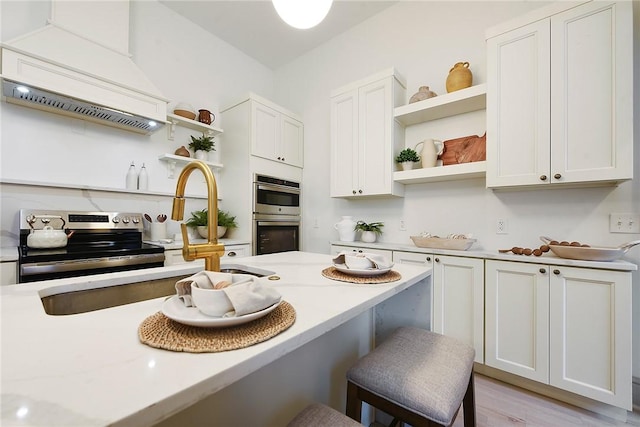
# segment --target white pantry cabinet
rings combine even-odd
[[[633,86],[632,23],[631,2],[613,2],[596,1],[583,4],[561,2],[487,31],[487,188],[530,186],[591,185],[619,182],[633,178],[633,141],[632,90]]]
[[[528,378],[602,402],[629,410],[632,406],[631,387],[631,274],[628,272],[490,260],[486,260],[486,275],[485,282],[486,302],[485,363],[490,366]]]
[[[293,113],[256,94],[250,93],[243,101],[225,109],[221,113],[225,119],[232,114],[244,118],[237,124],[251,129],[248,133],[249,141],[237,141],[231,136],[227,144],[250,144],[252,155],[284,164],[303,168],[303,124],[301,119]],[[236,119],[231,126],[235,126]],[[238,134],[234,130],[233,135]]]
[[[399,183],[394,182],[395,155],[403,148],[403,126],[394,120],[394,108],[404,102],[406,85],[395,70],[391,69],[377,74],[339,89],[332,91],[330,104],[331,128],[331,188],[330,193],[331,197],[403,196],[405,188]]]
[[[474,360],[478,363],[484,363],[484,260],[480,258],[471,258],[398,251],[393,251],[393,263],[425,265],[433,268],[432,277],[432,309],[431,330],[458,339],[474,347],[476,354]]]

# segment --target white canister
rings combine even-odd
[[[351,242],[355,240],[356,233],[355,229],[356,223],[351,216],[342,216],[342,220],[335,224],[334,223],[334,227],[338,232],[340,241]]]
[[[415,146],[415,150],[418,151],[418,147],[422,144],[422,151],[420,155],[423,168],[433,167],[437,166],[438,156],[442,154],[444,150],[444,143],[439,140],[430,139],[426,139]]]

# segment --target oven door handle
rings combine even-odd
[[[299,226],[301,222],[289,221],[265,221],[259,220],[257,221],[256,221],[258,226]]]
[[[257,190],[261,190],[277,192],[282,192],[286,193],[299,195],[300,193],[300,189],[297,189],[283,186],[264,184],[256,184]]]

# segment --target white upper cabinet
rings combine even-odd
[[[551,185],[585,185],[617,182],[633,178],[632,55],[632,14],[630,2],[598,2],[577,5],[563,2],[551,6],[547,15],[539,11],[532,14],[529,23],[520,18],[510,29],[509,24],[487,31],[488,67],[487,98],[487,188]]]
[[[331,103],[331,197],[403,196],[404,192],[403,186],[393,180],[395,154],[403,144],[402,126],[394,120],[394,107],[405,101],[405,84],[393,69],[352,84],[332,92]]]
[[[251,104],[252,129],[251,142],[251,149],[252,155],[302,168],[303,164],[303,126],[302,122],[281,110],[252,99]]]

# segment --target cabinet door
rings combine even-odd
[[[281,137],[280,151],[276,157],[285,163],[302,168],[303,166],[303,149],[304,145],[303,130],[303,124],[297,120],[283,114],[281,123],[282,139]]]
[[[272,160],[276,160],[279,148],[280,132],[280,113],[271,108],[252,100],[251,105],[252,123],[251,146],[251,154],[257,156]]]
[[[0,262],[0,285],[9,285],[16,284],[18,279],[18,271],[17,262]]]
[[[392,257],[393,263],[403,264],[418,265],[422,266],[433,267],[433,254],[428,254],[412,252],[397,251],[393,251]]]
[[[549,369],[549,284],[548,267],[534,264],[487,260],[485,264],[485,320],[486,324],[485,337],[485,363],[490,366],[544,383],[548,383]]]
[[[580,182],[605,180],[628,179],[633,178],[633,166],[632,103],[630,99],[632,92],[632,19],[631,2],[591,2],[553,16],[551,20],[551,64],[552,109],[551,122],[551,182]]]
[[[549,54],[550,40],[550,27],[549,20],[542,20],[487,40],[487,64],[488,70],[487,93],[487,166],[486,179],[487,187],[495,187],[540,184],[549,182],[550,156],[550,58]]]
[[[434,255],[432,319],[432,331],[455,338],[472,346],[476,350],[475,361],[479,363],[484,363],[484,259],[478,259],[450,256]]]
[[[165,259],[164,266],[168,266],[175,265],[190,263],[193,265],[200,265],[203,269],[205,264],[204,259],[198,259],[189,262],[184,260],[183,255],[181,249],[172,249],[170,250],[165,250]]]
[[[632,405],[631,358],[631,273],[566,267],[552,267],[550,282],[550,384],[557,387],[603,402],[630,410]]]
[[[393,155],[393,105],[392,78],[387,78],[361,87],[358,92],[359,110],[359,122],[358,151],[359,155],[358,192],[366,196],[391,193],[393,182],[393,168],[391,167]]]
[[[358,90],[353,90],[331,98],[331,180],[331,197],[343,197],[356,195],[358,190]]]
[[[231,261],[236,258],[239,258],[249,256],[251,251],[250,244],[244,244],[240,245],[233,245],[225,246],[225,251],[222,259],[226,261]]]

